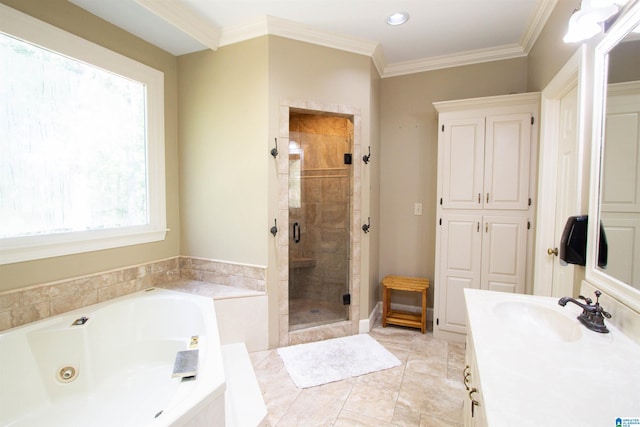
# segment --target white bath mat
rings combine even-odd
[[[298,388],[307,388],[398,366],[401,362],[373,338],[366,334],[360,334],[351,336],[310,343],[278,348],[278,351],[291,378]]]

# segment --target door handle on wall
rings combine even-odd
[[[300,226],[298,222],[295,222],[293,225],[293,239],[295,243],[301,242],[300,241]]]

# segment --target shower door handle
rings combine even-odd
[[[301,242],[300,241],[300,226],[298,222],[295,222],[293,225],[293,239],[295,243]]]

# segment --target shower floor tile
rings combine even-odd
[[[295,330],[346,320],[347,306],[326,301],[298,298],[289,300],[289,314],[290,330]]]

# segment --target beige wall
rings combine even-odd
[[[527,87],[530,92],[542,91],[564,65],[568,61],[580,45],[577,43],[565,44],[562,39],[566,33],[568,26],[568,22],[574,10],[580,8],[580,0],[559,0],[540,35],[528,56],[528,76]]]
[[[437,114],[431,103],[439,101],[526,92],[526,57],[383,79],[381,83],[380,109],[381,115],[380,230],[380,258],[379,279],[390,274],[434,278],[436,215],[437,131]],[[393,302],[419,305],[411,295],[404,301],[401,296]],[[414,206],[416,202],[423,204],[423,216],[414,216]],[[434,283],[429,290],[429,306],[433,306]]]
[[[177,132],[177,66],[175,57],[108,23],[63,0],[0,0],[0,2],[65,30],[164,72],[165,92],[165,136],[167,211],[167,225],[170,230],[165,241],[128,247],[5,265],[0,266],[0,291],[15,289],[31,285],[113,269],[179,255],[180,233],[178,198],[178,155]]]
[[[179,82],[178,93],[180,156],[180,193],[182,238],[180,254],[191,256],[265,266],[267,262],[268,217],[267,213],[268,183],[266,179],[270,139],[267,127],[267,60],[268,46],[266,36],[221,48],[216,51],[208,50],[178,57]]]

